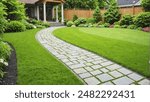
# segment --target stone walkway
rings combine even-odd
[[[133,85],[137,84],[144,85],[150,85],[150,80],[149,80],[138,74],[113,62],[100,56],[93,53],[80,48],[65,42],[59,39],[52,35],[53,30],[57,29],[59,27],[52,27],[40,31],[36,36],[37,39],[45,48],[62,62],[73,72],[86,84],[91,85]]]

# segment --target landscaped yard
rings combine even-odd
[[[35,35],[39,29],[35,29],[33,30],[29,30],[24,32],[14,33],[7,33],[3,35],[3,39],[9,42],[15,47],[17,55],[18,75],[18,79],[17,83],[20,84],[30,84],[28,85],[37,84],[35,85],[44,84],[57,84],[61,85],[71,84],[82,84],[82,82],[68,69],[61,63],[55,58],[44,48],[36,41],[35,36]]]
[[[125,29],[113,28],[109,29],[111,28],[60,28],[62,29],[58,29],[53,32],[55,36],[59,38],[68,42],[96,53],[118,63],[143,75],[147,77],[150,77],[150,70],[148,62],[150,57],[150,34],[148,33],[136,30]]]

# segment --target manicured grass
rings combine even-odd
[[[63,85],[70,84],[82,84],[82,82],[68,69],[61,63],[57,60],[44,48],[43,48],[35,38],[35,35],[39,29],[33,29],[35,30],[24,31],[26,32],[14,33],[3,34],[4,40],[5,40],[11,43],[12,43],[16,50],[17,55],[18,75],[18,84],[26,84],[30,85],[35,84],[37,85],[42,84],[40,85],[47,84],[45,85],[52,84],[59,84]]]
[[[112,28],[111,29],[109,28],[60,28],[62,29],[58,29],[53,32],[55,36],[68,42],[96,53],[107,58],[112,60],[141,74],[147,77],[150,77],[150,70],[148,62],[150,57],[150,33],[148,33],[136,30]]]

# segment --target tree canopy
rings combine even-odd
[[[96,5],[97,7],[96,2],[97,2],[99,7],[102,8],[109,4],[111,2],[115,0],[66,0],[65,7],[66,8],[72,9],[73,8],[86,9],[95,9]]]

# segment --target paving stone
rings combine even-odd
[[[94,64],[91,63],[85,63],[86,66],[90,66]]]
[[[112,62],[108,61],[109,62],[104,62],[100,64],[103,66],[107,66],[113,64]]]
[[[61,61],[65,62],[69,62],[69,60],[68,59],[64,59]]]
[[[113,83],[115,83],[117,85],[128,85],[134,82],[134,81],[129,78],[125,76],[126,77],[122,77],[113,81]]]
[[[95,65],[91,66],[93,69],[97,69],[101,68],[101,65]]]
[[[87,78],[83,80],[89,85],[97,85],[101,82],[99,80],[94,77],[89,77],[91,78]]]
[[[146,79],[143,80],[139,82],[138,83],[138,84],[143,85],[150,85],[150,80]]]
[[[91,77],[92,75],[89,73],[82,73],[84,74],[79,74],[80,77],[83,78]]]
[[[97,75],[103,73],[99,70],[96,70],[89,72],[93,75]]]
[[[113,71],[109,73],[111,75],[116,78],[123,76],[124,75],[117,71]]]
[[[87,72],[84,68],[80,68],[78,69],[74,69],[74,72],[78,73],[76,74],[86,73]]]
[[[66,65],[70,66],[75,63],[69,62],[68,62],[64,64],[66,64]]]
[[[83,67],[88,71],[92,71],[94,70],[90,67]]]
[[[98,60],[96,61],[91,62],[94,64],[99,64],[104,61]]]
[[[131,74],[133,72],[129,70],[124,68],[119,69],[117,70],[125,75]]]
[[[107,82],[102,84],[100,85],[115,85],[111,82]]]
[[[120,68],[122,66],[115,64],[111,65],[106,67],[106,68],[112,71],[113,70]]]
[[[85,67],[86,66],[82,63],[78,64],[75,64],[69,67],[72,69],[81,68],[81,67]]]
[[[142,76],[135,73],[131,73],[133,74],[128,75],[128,77],[136,81],[138,81],[144,78],[143,76],[142,78]]]
[[[108,72],[109,72],[109,70],[105,68],[104,68],[100,69],[100,70],[105,73]]]
[[[113,77],[108,74],[102,74],[97,76],[95,76],[103,82],[105,82],[113,79]]]

